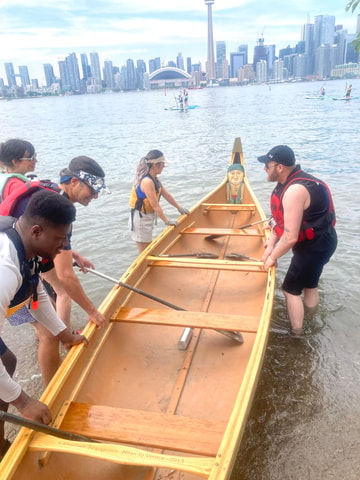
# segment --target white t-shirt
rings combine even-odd
[[[5,232],[0,232],[0,332],[2,331],[6,315],[7,308],[22,284],[23,279],[20,271],[20,267],[16,248]],[[65,325],[58,317],[43,287],[40,280],[37,289],[38,295],[38,310],[31,310],[32,316],[42,324],[55,336],[67,328]],[[14,381],[8,374],[0,358],[0,398],[5,402],[9,403],[18,398],[21,392],[21,386]]]

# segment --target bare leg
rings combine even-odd
[[[145,243],[147,242],[136,242],[139,254],[140,253],[152,242]]]
[[[12,377],[15,371],[17,362],[16,357],[11,350],[7,349],[1,356],[2,362],[8,374]],[[4,421],[0,421],[0,460],[2,455],[6,453],[6,448],[9,443],[5,438],[4,425]],[[9,404],[1,400],[0,401],[0,409],[7,412]]]
[[[304,307],[301,295],[293,295],[287,292],[283,291],[286,300],[288,312],[290,320],[293,333],[297,334],[301,334],[303,331],[304,311]]]
[[[304,292],[304,305],[308,313],[314,313],[319,303],[319,295],[318,288],[314,288],[310,289],[305,287]]]
[[[56,301],[56,310],[58,315],[63,322],[70,328],[71,306],[71,299],[65,290],[61,282],[56,273],[55,267],[49,271],[42,274],[43,278],[50,284],[56,293],[57,296]]]
[[[38,360],[43,380],[44,386],[47,386],[50,381],[57,370],[61,363],[61,359],[59,351],[59,343],[58,339],[54,336],[42,325],[38,322],[34,321],[36,322],[32,322],[32,326],[34,327],[39,340],[38,351]]]

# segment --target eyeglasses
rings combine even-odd
[[[270,168],[275,167],[279,165],[279,163],[276,163],[269,166],[268,164],[265,164],[265,170],[269,170]]]
[[[165,166],[165,162],[157,162],[156,165],[159,166]]]
[[[36,159],[37,155],[35,151],[34,154],[30,157],[25,157],[18,159],[21,160],[25,160],[33,162]]]

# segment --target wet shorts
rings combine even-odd
[[[4,342],[0,336],[0,356],[4,354],[8,349],[7,345]]]
[[[141,217],[139,210],[134,210],[133,214],[130,212],[129,223],[129,227],[131,231],[131,236],[132,240],[136,242],[149,243],[152,241],[153,228],[155,220],[155,213],[141,213]]]
[[[321,235],[313,241],[309,242],[302,242],[297,244],[293,250],[293,256],[287,273],[283,282],[282,289],[287,292],[293,295],[301,295],[304,288],[316,288],[323,270],[324,265],[329,261],[337,246],[337,238],[335,230],[331,229],[328,233]]]

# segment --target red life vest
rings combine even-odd
[[[314,239],[316,235],[330,227],[334,227],[336,222],[334,206],[330,190],[326,183],[303,171],[298,164],[288,177],[285,183],[281,184],[279,182],[271,194],[271,210],[274,223],[273,227],[276,234],[280,239],[284,232],[284,214],[282,202],[283,196],[290,185],[297,184],[303,185],[308,191],[310,195],[310,206],[304,211],[298,239],[298,242]]]
[[[51,190],[59,194],[60,190],[57,185],[49,180],[31,180],[24,182],[4,199],[0,204],[0,216],[12,216],[18,218],[23,212],[27,203],[31,197],[33,193],[41,189]]]

